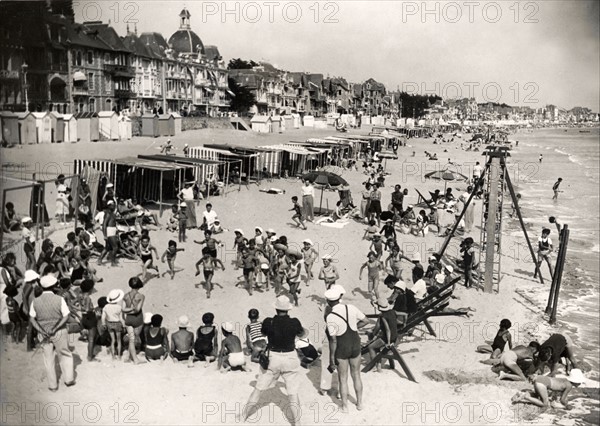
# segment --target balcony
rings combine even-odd
[[[195,81],[195,86],[202,87],[209,86],[210,84],[210,80],[202,78],[196,78]]]
[[[72,95],[75,96],[89,96],[89,90],[88,85],[84,85],[80,86],[73,86],[72,89]]]
[[[166,97],[169,99],[178,99],[179,97],[179,93],[175,91],[167,91],[166,93]]]
[[[115,77],[124,77],[131,78],[135,77],[135,70],[131,67],[125,65],[111,64],[103,64],[106,71]]]
[[[135,93],[128,89],[115,89],[115,97],[119,98],[126,99],[130,98],[135,97]]]

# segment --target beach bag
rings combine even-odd
[[[267,370],[269,366],[269,361],[270,347],[269,349],[268,345],[266,350],[261,352],[258,357],[258,362],[262,369]]]

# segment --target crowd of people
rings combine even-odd
[[[439,223],[441,209],[459,222],[454,235],[461,236],[474,230],[474,204],[462,212],[468,199],[478,196],[482,167],[478,164],[467,191],[455,197],[452,190],[430,192],[427,199],[420,197],[420,209],[404,202],[410,191],[398,184],[393,187],[390,202],[384,206],[382,189],[389,178],[381,164],[363,163],[366,178],[359,208],[348,202],[355,218],[367,224],[363,237],[369,245],[364,263],[357,272],[360,281],[366,268],[367,282],[364,294],[378,314],[374,322],[356,307],[343,301],[346,290],[339,282],[338,260],[328,254],[320,255],[311,239],[304,238],[298,251],[295,243],[271,228],[256,226],[250,236],[237,227],[232,242],[218,236],[226,231],[211,203],[207,203],[201,217],[197,217],[194,181],[186,183],[164,226],[173,236],[166,245],[154,235],[162,226],[157,216],[132,200],[118,200],[113,185],[107,184],[100,213],[93,217],[89,208],[78,210],[77,227],[61,245],[48,238],[41,242],[37,259],[32,219],[9,213],[3,224],[9,232],[21,231],[26,262],[24,273],[17,267],[15,254],[7,253],[2,259],[0,274],[2,293],[2,329],[17,344],[24,340],[28,351],[42,348],[49,389],[55,392],[59,386],[54,360],[57,355],[66,387],[75,385],[73,356],[68,344],[68,333],[76,333],[87,345],[87,362],[96,362],[103,347],[111,359],[135,363],[162,362],[167,359],[193,367],[198,361],[208,366],[215,362],[221,372],[250,370],[253,363],[260,365],[259,376],[248,402],[248,417],[257,405],[261,393],[283,377],[290,403],[298,405],[299,367],[310,368],[321,358],[321,393],[333,393],[332,375],[337,371],[342,412],[349,412],[349,376],[352,380],[358,410],[363,409],[361,366],[363,348],[372,361],[381,350],[397,343],[409,319],[422,300],[455,282],[455,268],[463,269],[465,288],[474,286],[473,271],[478,270],[473,238],[467,237],[461,242],[461,257],[454,266],[433,253],[423,266],[420,253],[404,254],[399,243],[401,233],[425,237],[433,226],[439,235],[449,234]],[[201,246],[201,256],[195,264],[195,276],[202,274],[207,300],[213,295],[215,274],[229,266],[220,261],[219,250],[231,244],[237,254],[232,266],[242,274],[235,286],[244,288],[251,297],[257,289],[275,294],[274,315],[263,319],[255,306],[248,310],[248,323],[240,330],[227,318],[216,318],[212,312],[203,312],[202,323],[194,332],[188,315],[179,315],[173,334],[164,325],[164,316],[145,311],[144,285],[161,274],[159,264],[166,263],[164,274],[173,279],[180,270],[176,264],[178,252],[192,251],[195,243]],[[548,390],[562,392],[561,401],[566,407],[568,393],[584,379],[574,360],[573,343],[568,336],[552,335],[545,343],[513,346],[509,320],[503,319],[493,344],[479,346],[478,351],[492,354],[489,361],[500,373],[500,380],[532,380],[535,395],[518,394],[514,401],[548,407]],[[307,329],[289,313],[300,306],[299,294],[305,289],[322,296],[326,338],[320,350],[310,341]],[[139,260],[141,274],[128,279],[129,292],[114,288],[98,298],[96,287],[106,260],[116,266],[122,257]],[[307,223],[315,223],[313,184],[306,180],[292,200],[292,219],[298,227],[307,230]],[[71,214],[66,186],[60,182],[57,201],[58,220],[64,223]],[[545,229],[539,241],[540,263],[548,258],[553,245]],[[568,379],[553,378],[560,358],[567,357],[571,367]],[[126,216],[134,220],[134,230],[120,231],[117,223]],[[188,241],[187,230],[200,229],[204,239]],[[334,222],[344,218],[341,200],[331,217]],[[403,277],[402,261],[411,267],[411,277]],[[550,368],[549,376],[536,376],[547,363]],[[89,206],[85,189],[81,195],[83,206]],[[314,282],[323,282],[322,291],[315,290]],[[323,265],[315,271],[320,256]],[[359,334],[365,330],[366,344]],[[375,371],[383,371],[381,361]]]

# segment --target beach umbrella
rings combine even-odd
[[[381,152],[377,154],[379,158],[384,160],[384,169],[388,168],[387,167],[387,159],[398,159],[398,155],[393,153],[394,152]]]
[[[447,169],[439,170],[425,174],[425,178],[429,179],[440,180],[444,180],[446,189],[447,182],[454,181],[468,181],[468,177],[460,173]]]
[[[321,187],[321,193],[319,211],[320,215],[322,212],[322,202],[324,189],[333,189],[338,190],[342,187],[349,185],[347,181],[342,177],[336,174],[330,172],[322,171],[314,171],[306,174],[301,177],[303,181],[307,180],[312,183]]]

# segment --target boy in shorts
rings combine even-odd
[[[198,276],[200,273],[199,265],[202,265],[205,281],[205,285],[207,294],[207,298],[210,298],[213,287],[212,279],[214,275],[215,268],[220,266],[223,271],[225,270],[223,263],[219,259],[212,257],[207,247],[203,248],[203,256],[196,264],[196,268],[197,270],[195,275]]]
[[[293,207],[289,210],[294,212],[296,213],[292,216],[292,220],[297,224],[297,226],[302,228],[307,231],[307,228],[304,222],[304,216],[303,218],[302,208],[298,202],[298,197],[294,195],[291,199],[293,203]]]
[[[175,271],[175,260],[178,252],[186,250],[182,248],[177,248],[177,243],[173,240],[168,241],[168,247],[165,251],[161,257],[161,262],[164,263],[166,259],[169,270],[164,274],[170,273],[172,279],[174,279]]]

